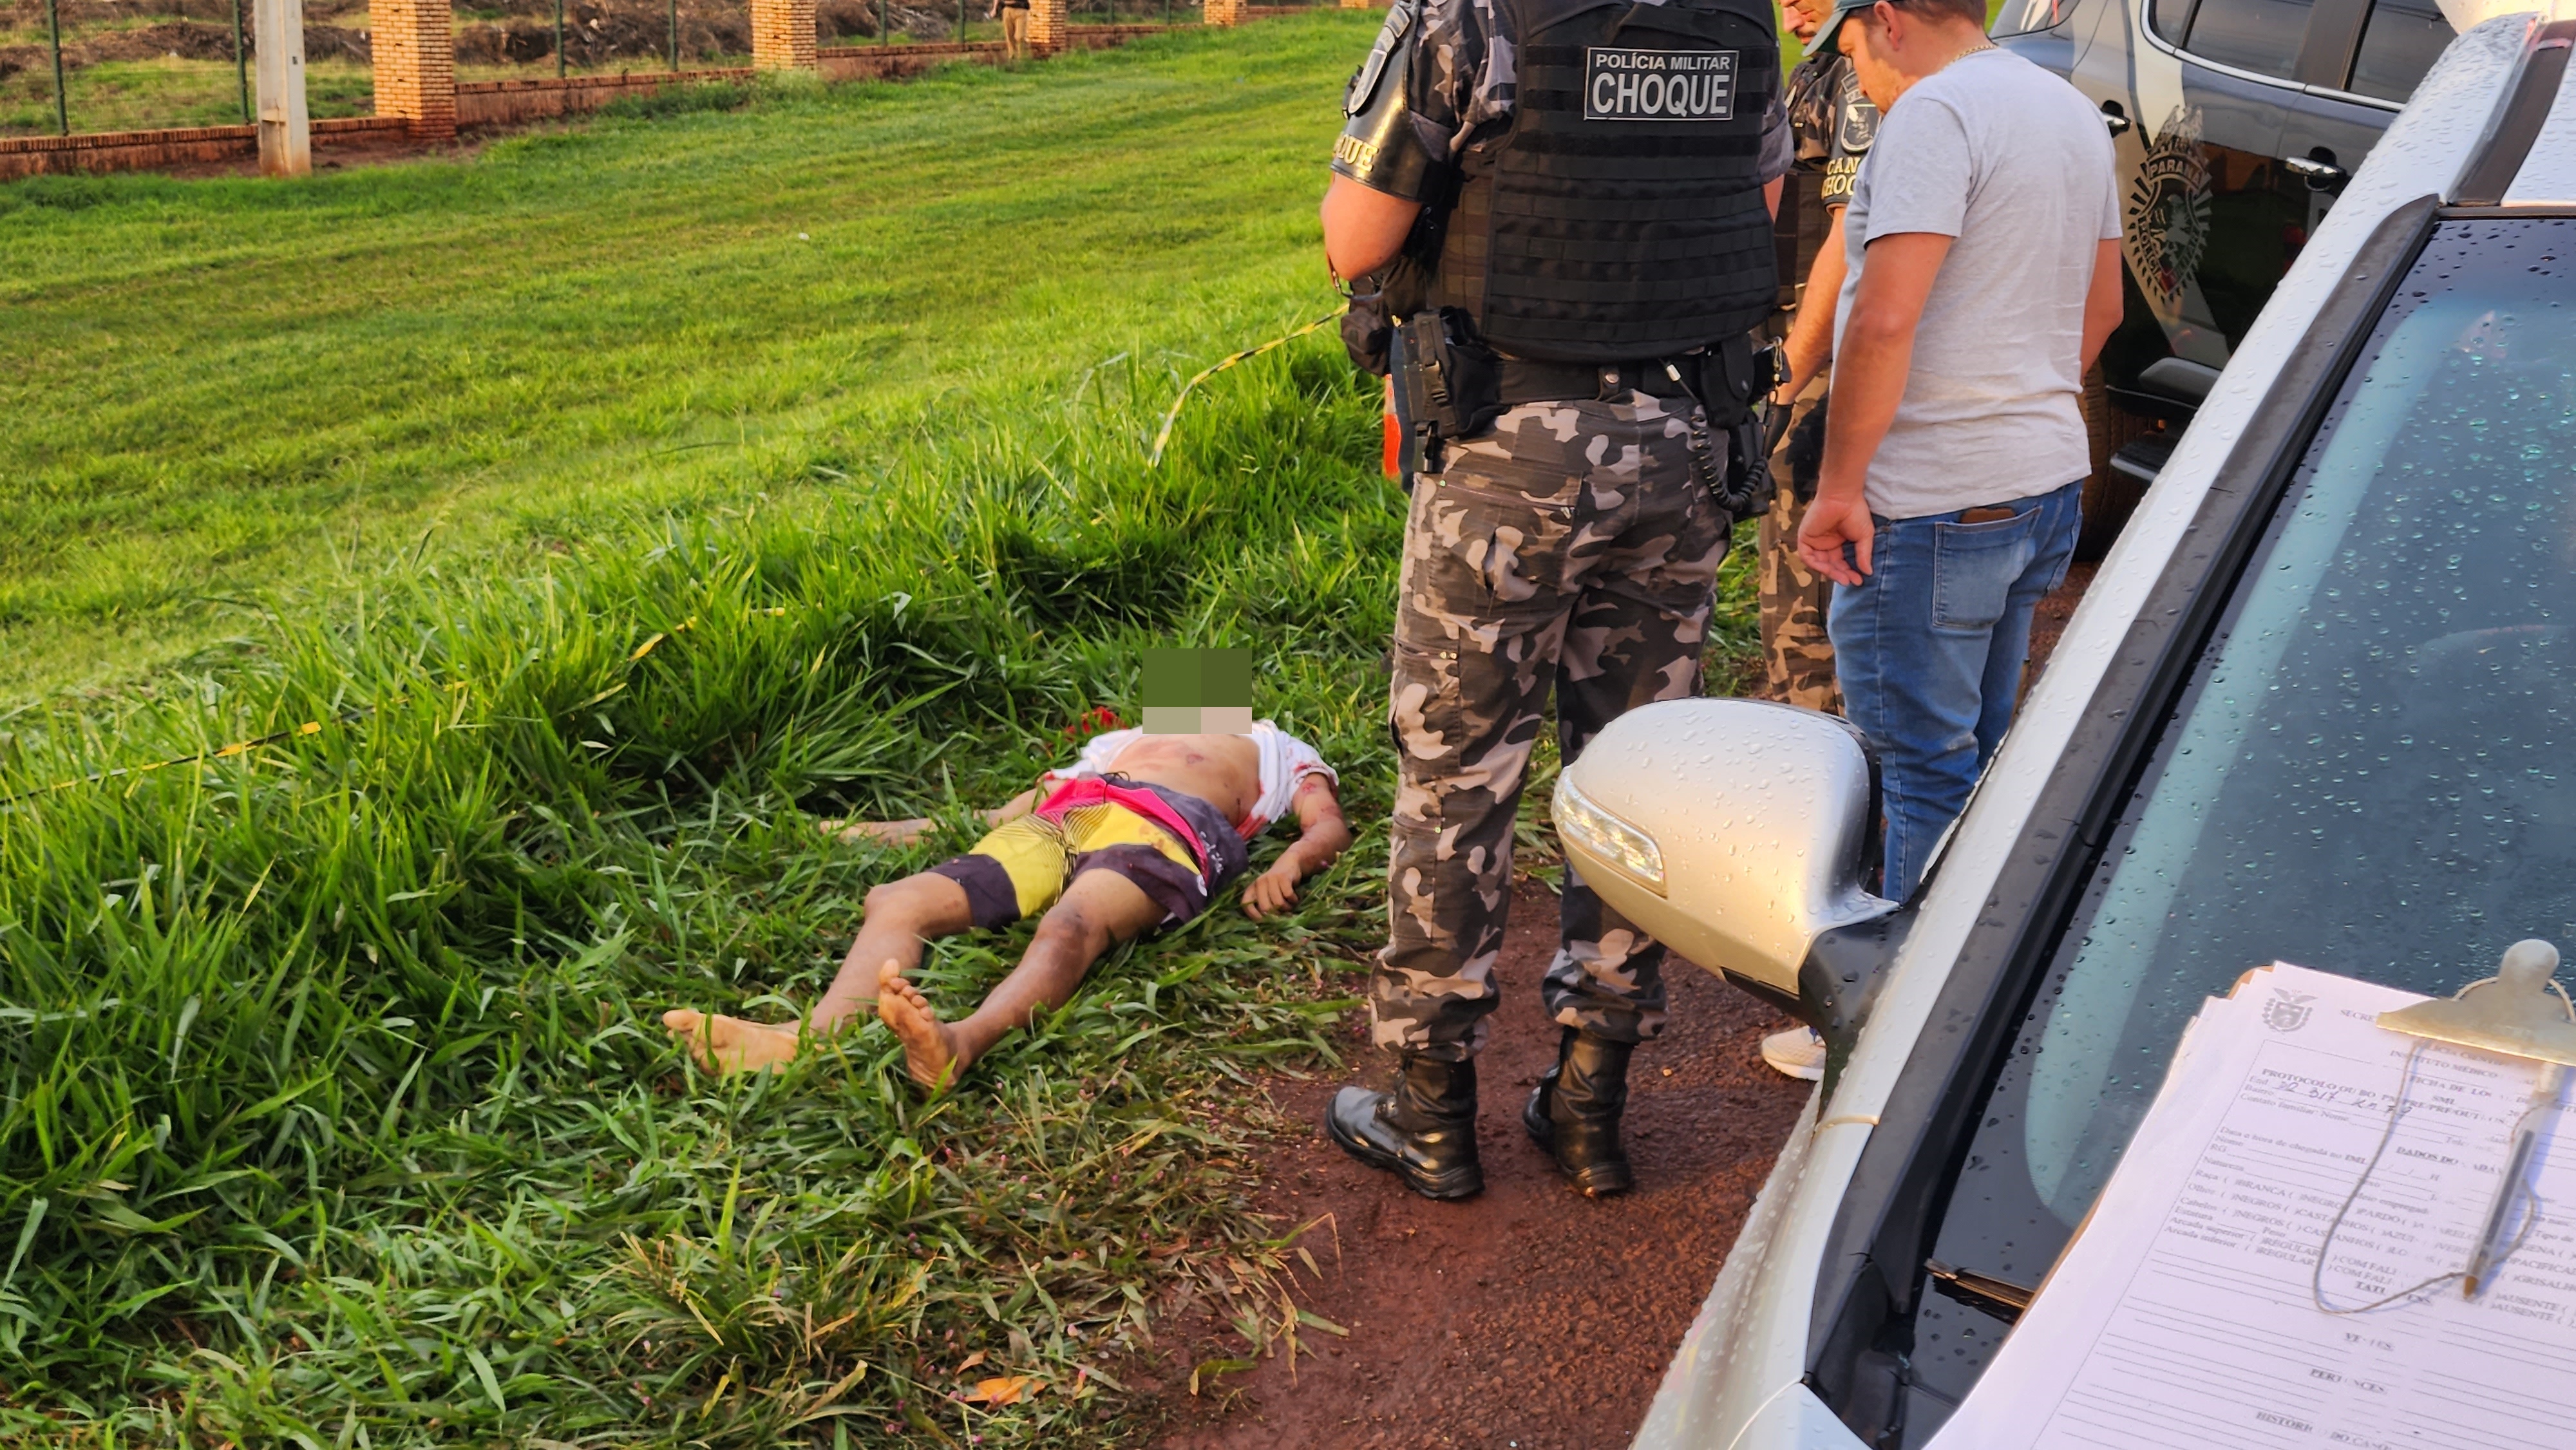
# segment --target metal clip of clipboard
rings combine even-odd
[[[2535,1088],[2514,1140],[2503,1177],[2463,1280],[2463,1296],[2474,1298],[2502,1257],[2500,1238],[2526,1176],[2538,1135],[2533,1123],[2540,1110],[2556,1102],[2568,1069],[2576,1066],[2576,1006],[2552,980],[2561,955],[2547,940],[2526,939],[2505,951],[2497,976],[2468,985],[2452,998],[2434,999],[2379,1014],[2375,1025],[2401,1034],[2532,1061],[2541,1066]]]

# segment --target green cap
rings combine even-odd
[[[1836,50],[1836,37],[1842,23],[1851,15],[1874,8],[1878,0],[1837,0],[1835,7],[1806,46],[1808,53],[1830,53]]]

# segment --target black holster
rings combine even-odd
[[[1755,348],[1749,335],[1729,339],[1703,353],[1699,396],[1712,428],[1724,429],[1730,442],[1723,474],[1710,482],[1716,500],[1738,521],[1769,508],[1771,495],[1770,456],[1775,440],[1770,413],[1780,410],[1772,400],[1773,391],[1785,380],[1782,355],[1776,343]]]
[[[1503,411],[1499,382],[1500,363],[1495,353],[1480,340],[1465,315],[1455,309],[1423,309],[1394,325],[1391,359],[1396,380],[1397,412],[1404,433],[1398,469],[1407,474],[1441,472],[1443,444],[1484,431]]]

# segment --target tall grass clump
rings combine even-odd
[[[868,886],[963,846],[962,806],[999,801],[1062,751],[1065,726],[1092,705],[1132,703],[1140,648],[1174,641],[1258,650],[1260,706],[1342,765],[1359,819],[1382,814],[1387,775],[1377,662],[1390,611],[1402,499],[1372,468],[1376,401],[1326,344],[1309,343],[1227,374],[1195,401],[1162,468],[1144,467],[1141,444],[1173,379],[1124,364],[1095,372],[1057,415],[986,415],[960,404],[874,437],[817,437],[795,498],[712,517],[644,519],[540,566],[396,565],[320,614],[283,601],[226,665],[81,714],[22,712],[0,731],[0,998],[0,1435],[15,1443],[460,1444],[1073,1444],[1117,1439],[1121,1358],[1178,1297],[1211,1296],[1259,1337],[1268,1246],[1229,1174],[1244,1131],[1238,1084],[1263,1062],[1321,1059],[1368,924],[1372,846],[1365,840],[1285,919],[1256,928],[1229,908],[1111,957],[1067,1010],[988,1059],[963,1091],[925,1101],[873,1025],[778,1077],[721,1083],[691,1072],[654,1020],[674,1004],[784,1017],[826,981]],[[959,829],[909,852],[828,844],[818,814],[941,813]],[[961,1007],[1009,966],[1023,937],[943,944],[925,967],[934,999]],[[323,728],[203,763],[85,778],[310,722]],[[953,1398],[974,1377],[1032,1375],[1044,1391],[990,1412]]]

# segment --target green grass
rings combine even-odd
[[[1267,1065],[1326,1068],[1375,929],[1390,771],[1378,660],[1391,612],[1401,499],[1375,472],[1376,395],[1319,336],[1217,377],[1194,400],[1160,469],[1142,451],[1181,375],[1324,309],[1312,215],[1339,87],[1372,22],[1332,13],[901,88],[714,90],[441,163],[276,186],[115,178],[0,188],[0,288],[18,345],[0,363],[11,475],[0,492],[1,598],[22,706],[1,731],[0,840],[0,1441],[81,1444],[1087,1445],[1135,1443],[1137,1402],[1113,1384],[1152,1329],[1195,1300],[1263,1347],[1300,1328],[1275,1283],[1289,1228],[1248,1214],[1239,1157],[1264,1126],[1240,1084]],[[1254,927],[1227,902],[1178,933],[1116,952],[1053,1022],[1005,1044],[956,1095],[923,1102],[873,1026],[777,1079],[727,1085],[691,1074],[652,1021],[671,1004],[784,1016],[826,982],[869,887],[963,846],[963,812],[1025,784],[1085,707],[1134,701],[1139,650],[1166,643],[1249,645],[1263,657],[1258,704],[1340,764],[1362,840],[1288,918]],[[924,973],[935,1002],[962,1009],[1017,957],[1017,933],[942,944]],[[814,818],[851,811],[946,815],[948,838],[904,853],[826,845]],[[322,729],[218,761],[47,787],[308,722]],[[972,1378],[1008,1371],[1047,1383],[1033,1403],[986,1415],[950,1398]],[[1751,614],[1742,564],[1730,568],[1719,650],[1741,656]]]
[[[0,294],[13,344],[0,359],[0,413],[15,425],[0,457],[0,696],[132,675],[243,628],[246,615],[220,601],[286,576],[320,583],[347,561],[437,529],[430,559],[537,547],[661,509],[809,485],[967,393],[1045,412],[1089,366],[1122,354],[1164,379],[1329,307],[1312,205],[1351,46],[1367,44],[1365,15],[1259,25],[1260,44],[1179,37],[1012,73],[965,65],[912,84],[766,91],[756,114],[635,119],[496,143],[476,164],[418,163],[297,183],[52,179],[0,189]]]

